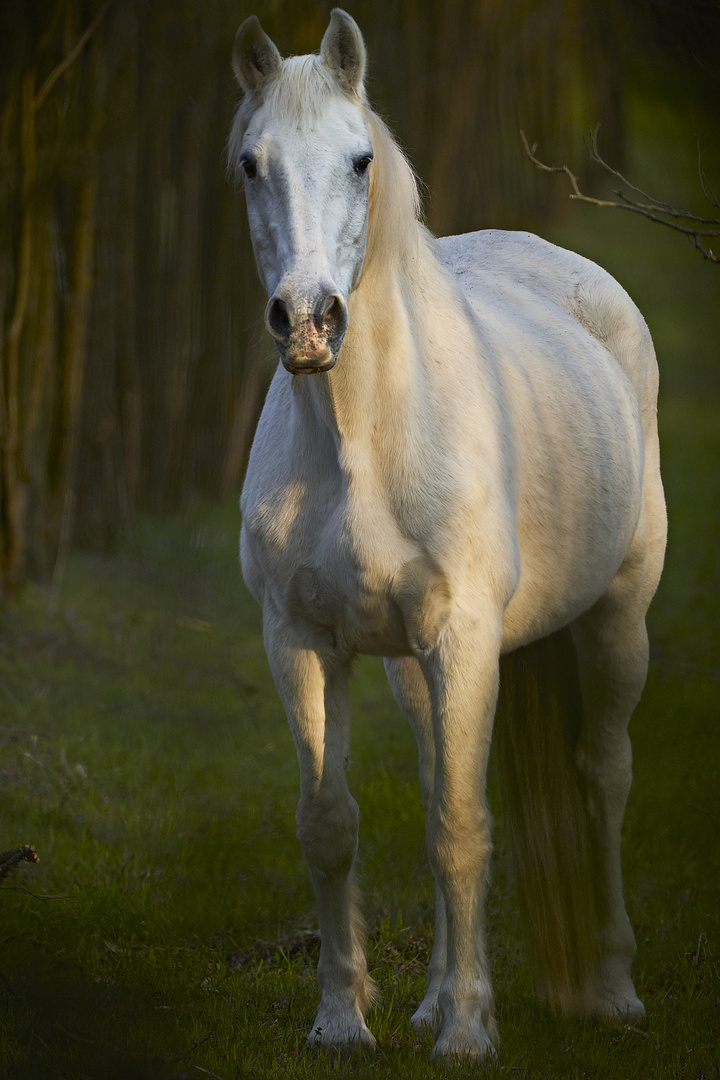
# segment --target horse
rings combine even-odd
[[[350,733],[348,680],[355,655],[382,655],[391,688],[416,734],[429,859],[436,885],[435,933],[426,993],[411,1021],[435,1032],[434,1058],[483,1059],[499,1042],[484,933],[484,899],[492,843],[485,777],[496,712],[503,805],[515,856],[530,958],[542,998],[565,1015],[644,1016],[630,974],[636,944],[623,900],[620,830],[632,776],[628,722],[646,681],[649,648],[644,618],[660,576],[667,534],[656,421],[658,374],[651,336],[639,311],[619,284],[598,265],[527,233],[489,230],[435,239],[421,222],[416,181],[407,160],[365,96],[366,48],[354,19],[335,8],[317,54],[283,58],[254,15],[239,27],[233,51],[233,69],[243,93],[228,142],[229,162],[243,183],[255,259],[268,296],[264,322],[280,356],[254,436],[241,498],[241,566],[248,589],[262,608],[266,655],[295,740],[300,772],[297,832],[316,896],[321,940],[317,975],[321,998],[308,1043],[325,1048],[372,1050],[376,1042],[365,1020],[373,995],[354,873],[360,816],[346,779]]]

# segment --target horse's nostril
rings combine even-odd
[[[270,333],[277,339],[285,342],[289,339],[291,331],[291,324],[289,312],[286,303],[278,297],[274,297],[268,305],[266,315],[266,322]]]
[[[328,333],[341,333],[346,329],[347,321],[347,315],[346,306],[340,294],[330,294],[326,299],[321,309],[315,316],[317,328]]]

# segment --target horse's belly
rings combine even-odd
[[[527,365],[522,378],[515,374],[515,431],[517,443],[517,530],[520,565],[519,583],[505,613],[506,647],[510,649],[560,629],[593,605],[607,589],[623,563],[635,535],[642,504],[644,447],[636,392],[616,361],[600,345],[591,341],[585,357],[579,354],[573,362],[566,357],[553,365]]]
[[[618,569],[615,565],[604,574],[596,573],[576,578],[571,582],[564,580],[553,581],[551,577],[525,575],[504,613],[503,626],[502,651],[507,652],[549,635],[567,625],[592,607],[609,586]]]
[[[639,520],[642,488],[640,475],[628,462],[628,468],[615,473],[616,491],[608,485],[592,499],[592,485],[588,477],[584,497],[577,488],[575,500],[562,506],[545,504],[532,518],[532,529],[520,527],[520,576],[517,588],[505,611],[503,649],[509,651],[563,627],[587,610],[604,594],[617,574],[632,544]]]

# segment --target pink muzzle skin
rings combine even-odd
[[[334,366],[335,358],[327,340],[327,332],[319,331],[313,318],[309,318],[293,329],[286,345],[280,348],[283,366],[294,375],[303,374],[312,374],[327,371]]]

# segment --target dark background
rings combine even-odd
[[[229,58],[236,24],[252,10],[224,0],[7,0],[0,9],[0,465],[0,581],[6,598],[28,577],[50,578],[73,542],[92,547],[110,547],[120,524],[142,511],[174,511],[192,493],[219,498],[239,491],[244,463],[271,362],[262,327],[263,300],[247,235],[242,195],[226,177],[225,144],[237,98]],[[486,227],[522,228],[551,234],[557,225],[567,245],[582,247],[582,209],[568,201],[566,180],[536,171],[524,154],[518,131],[523,127],[545,161],[572,166],[588,194],[609,190],[601,172],[588,161],[582,137],[598,123],[604,158],[659,196],[706,214],[696,174],[696,138],[700,139],[706,173],[720,187],[718,120],[720,113],[720,8],[714,0],[465,0],[441,4],[420,0],[361,0],[349,5],[366,38],[370,57],[369,94],[406,148],[422,182],[428,224],[439,234]],[[332,4],[271,1],[254,8],[284,54],[317,50]],[[704,392],[720,389],[720,364],[704,363],[701,385],[691,363],[666,377]],[[628,259],[657,225],[629,223]],[[708,263],[701,270],[714,279],[703,302],[717,305],[720,271]],[[687,242],[677,237],[677,272],[681,284],[690,257]],[[617,211],[591,210],[610,219]]]

